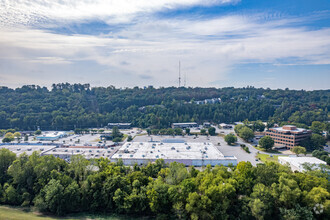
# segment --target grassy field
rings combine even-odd
[[[3,220],[18,220],[22,219],[37,220],[46,220],[57,219],[55,218],[42,216],[32,212],[28,209],[14,208],[6,206],[0,206],[0,219]]]
[[[82,213],[60,218],[59,217],[47,216],[41,214],[36,212],[31,211],[31,209],[29,208],[14,207],[6,206],[0,206],[0,220],[58,220],[62,219],[69,220],[89,220],[93,219],[98,220],[140,220],[144,219],[144,220],[148,219],[147,217],[143,218],[137,218],[124,216],[110,215],[94,214],[90,214]]]
[[[271,149],[267,150],[259,146],[257,146],[257,147],[253,145],[254,148],[260,151],[266,152],[269,153],[282,153],[280,151],[274,150]]]
[[[278,162],[278,155],[272,155],[272,158],[270,155],[266,154],[258,154],[257,156],[259,160],[261,160],[263,162]]]

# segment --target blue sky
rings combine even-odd
[[[330,89],[330,2],[326,0],[204,0],[121,0],[116,1],[94,0],[38,0],[32,1],[0,0],[0,85],[12,87],[16,87],[26,84],[35,84],[46,86],[59,82],[82,83],[89,83],[93,86],[106,86],[127,87],[151,85],[158,86],[178,86],[178,64],[180,60],[182,77],[186,76],[186,86],[219,87],[235,86],[240,87],[251,85],[257,87],[304,89]]]

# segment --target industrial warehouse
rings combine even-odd
[[[211,143],[206,142],[202,143],[195,142],[193,143],[181,142],[181,141],[168,143],[170,142],[160,141],[162,142],[137,142],[125,143],[110,159],[115,162],[122,158],[124,165],[132,165],[136,164],[140,165],[147,164],[150,162],[153,162],[158,159],[164,159],[165,163],[170,163],[175,161],[181,163],[185,164],[187,166],[204,166],[209,164],[212,166],[218,165],[222,165],[227,166],[231,164],[233,165],[237,165],[237,158],[233,156],[225,156]]]

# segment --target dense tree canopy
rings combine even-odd
[[[3,148],[0,152],[1,163],[6,158],[1,170],[0,183],[0,204],[6,204],[27,206],[32,205],[42,212],[60,215],[75,212],[96,212],[119,213],[159,217],[165,219],[181,218],[186,219],[304,219],[329,219],[330,213],[329,174],[328,170],[312,171],[301,173],[293,173],[288,167],[275,163],[258,164],[255,168],[248,162],[240,162],[236,167],[229,167],[217,166],[213,168],[209,166],[204,167],[203,171],[199,171],[192,167],[187,168],[183,164],[177,163],[165,164],[163,160],[158,160],[154,163],[142,166],[125,167],[122,162],[112,163],[107,159],[100,159],[89,161],[80,156],[74,156],[71,163],[67,163],[63,160],[50,156],[40,156],[36,151],[30,156],[23,154],[17,158]],[[317,214],[314,209],[318,203],[324,208],[321,214]]]
[[[236,89],[231,87],[219,89],[213,88],[177,88],[173,87],[156,89],[152,87],[144,89],[136,87],[135,88],[117,89],[113,86],[92,88],[87,84],[73,84],[64,83],[53,85],[51,91],[46,88],[33,85],[12,89],[5,87],[0,87],[0,129],[16,128],[23,130],[37,130],[38,126],[43,130],[66,130],[80,128],[101,127],[110,122],[131,122],[137,127],[168,128],[172,122],[183,122],[194,121],[200,123],[207,121],[218,123],[222,122],[227,123],[248,119],[257,122],[253,124],[253,130],[261,131],[265,127],[256,120],[275,122],[289,121],[293,123],[300,123],[310,126],[313,121],[318,121],[322,122],[329,121],[328,112],[330,105],[330,90],[316,91],[308,91],[259,89],[250,87]],[[199,105],[190,101],[203,99],[221,97],[222,103]],[[319,129],[319,125],[314,128]]]

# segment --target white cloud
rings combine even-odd
[[[0,0],[0,20],[4,25],[0,29],[0,63],[4,68],[0,72],[0,77],[12,80],[16,78],[18,83],[26,84],[26,73],[31,82],[47,82],[51,83],[64,81],[75,82],[94,82],[98,85],[130,86],[152,84],[156,86],[164,86],[177,85],[178,69],[178,60],[182,62],[182,74],[187,73],[187,83],[191,86],[208,86],[215,82],[227,80],[229,71],[238,63],[270,63],[277,65],[330,64],[330,28],[310,30],[302,26],[296,27],[290,25],[297,22],[303,23],[304,19],[298,18],[287,19],[280,16],[263,14],[249,15],[229,15],[202,20],[184,19],[158,19],[151,16],[146,19],[141,17],[118,31],[100,35],[66,35],[39,29],[33,29],[28,26],[18,26],[10,24],[34,24],[46,19],[64,20],[97,18],[109,22],[117,21],[140,13],[155,11],[165,8],[180,7],[202,4],[222,4],[235,1],[187,1],[131,1],[127,0],[119,1],[62,1],[58,0],[50,1],[6,1]],[[287,58],[291,62],[282,62]],[[264,17],[271,17],[266,22]]]
[[[109,1],[101,0],[32,0],[0,0],[0,24],[4,25],[23,24],[28,24],[42,23],[49,19],[53,19],[58,21],[92,19],[96,18],[111,23],[122,21],[126,22],[133,18],[136,13],[148,13],[167,8],[169,9],[202,5],[206,6],[217,5],[240,2],[238,0],[107,0]]]

